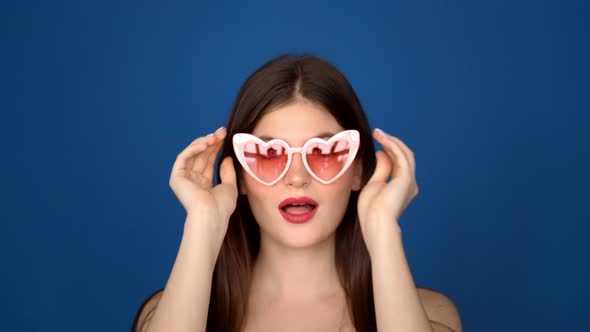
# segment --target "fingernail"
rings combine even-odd
[[[215,134],[211,133],[205,136],[209,137],[214,135]]]
[[[385,133],[381,130],[382,129],[376,128],[377,135],[378,134],[383,136],[384,134]]]
[[[216,132],[224,128],[224,126],[221,127],[214,131]]]

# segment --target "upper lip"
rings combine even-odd
[[[316,201],[309,197],[304,196],[302,197],[291,197],[284,200],[279,204],[279,208],[281,209],[286,206],[292,204],[308,204],[316,206],[320,205],[316,202]]]

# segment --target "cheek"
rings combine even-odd
[[[245,195],[256,194],[256,193],[261,191],[261,187],[266,187],[254,179],[248,174],[246,172],[242,172],[240,176],[240,189],[239,187],[240,194]]]
[[[323,211],[326,213],[326,217],[338,217],[339,222],[347,208],[352,188],[352,173],[346,172],[341,178],[323,188],[322,199],[325,205],[328,209]]]
[[[335,227],[341,223],[348,206],[351,191],[345,188],[340,191],[335,191],[328,193],[324,196],[324,208],[320,215],[322,219],[326,220],[327,224],[332,225]]]
[[[334,189],[340,192],[350,191],[352,190],[354,173],[352,167],[351,167],[338,179],[334,182],[331,184],[337,189]]]
[[[274,192],[271,188],[262,184],[248,176],[245,176],[244,181],[242,181],[242,186],[246,195],[252,212],[257,221],[258,222],[266,219],[268,215],[273,213],[275,207],[271,206],[274,204],[273,197],[280,197],[272,193]]]

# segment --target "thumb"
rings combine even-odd
[[[377,162],[375,170],[373,174],[367,183],[376,182],[386,182],[392,171],[392,163],[388,156],[383,151],[379,150],[376,154]]]
[[[235,170],[233,166],[233,162],[231,157],[225,157],[220,166],[220,173],[221,183],[213,188],[213,194],[224,207],[223,213],[226,213],[225,219],[229,221],[230,215],[235,210],[237,202],[237,194],[238,196]]]
[[[236,175],[231,156],[227,156],[229,157],[224,158],[220,166],[220,175],[221,181],[223,184],[227,184],[231,185],[235,187],[237,186],[236,179]]]

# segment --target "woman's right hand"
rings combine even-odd
[[[220,167],[220,173],[221,183],[213,187],[212,183],[215,159],[227,133],[226,129],[222,127],[212,134],[197,138],[178,155],[172,169],[169,184],[175,194],[187,212],[187,222],[203,222],[212,223],[210,230],[215,231],[222,240],[225,235],[229,219],[236,206],[238,192],[236,182],[236,175],[232,160],[229,156],[222,160]]]

